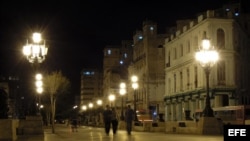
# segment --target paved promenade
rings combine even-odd
[[[33,136],[21,137],[16,141],[84,141],[136,141],[222,141],[224,140],[223,136],[217,136],[197,135],[177,134],[173,134],[146,132],[138,132],[132,131],[132,135],[127,135],[127,133],[123,130],[119,130],[117,134],[115,135],[112,134],[112,129],[109,136],[106,135],[103,128],[97,128],[82,126],[78,128],[78,132],[71,132],[70,128],[65,125],[56,125],[56,133],[54,134],[51,133],[51,129],[45,129],[44,132],[44,136]]]

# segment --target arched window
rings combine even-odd
[[[221,28],[217,30],[217,48],[220,49],[225,49],[225,31],[224,33],[223,28],[222,30]]]
[[[217,73],[218,85],[226,85],[225,82],[226,81],[225,78],[226,80],[225,75],[225,61],[219,61],[217,64]]]

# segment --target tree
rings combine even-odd
[[[0,88],[0,119],[7,119],[8,117],[8,109],[9,111],[8,106],[7,100],[8,100],[7,94],[4,90]]]
[[[70,84],[69,80],[65,77],[63,75],[61,72],[62,71],[55,71],[45,76],[44,81],[44,85],[45,93],[47,93],[48,94],[50,98],[51,110],[51,115],[52,129],[52,133],[55,133],[55,128],[54,124],[56,108],[56,103],[57,97],[64,93],[69,89],[70,85]]]

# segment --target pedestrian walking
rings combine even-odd
[[[111,120],[113,135],[117,134],[116,133],[118,128],[118,115],[115,108],[113,106],[112,111],[112,115]]]
[[[104,110],[103,115],[104,127],[106,135],[109,135],[111,124],[112,111],[109,105],[106,105],[106,109]]]
[[[128,135],[131,135],[132,127],[132,123],[134,119],[134,113],[135,115],[133,108],[132,110],[130,105],[128,105],[126,111],[125,112],[125,116],[126,128]]]
[[[71,126],[72,132],[77,132],[78,130],[77,131],[78,124],[78,120],[76,119],[72,119],[71,122]]]

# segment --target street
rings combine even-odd
[[[196,135],[184,134],[171,134],[147,132],[137,132],[133,131],[131,135],[127,135],[126,131],[120,129],[116,135],[112,135],[112,129],[109,136],[106,135],[103,128],[96,128],[92,127],[82,126],[78,128],[78,132],[71,132],[70,128],[63,124],[57,124],[55,129],[56,133],[54,134],[51,133],[51,129],[45,129],[44,132],[44,139],[41,137],[28,137],[20,139],[19,137],[18,141],[72,141],[123,141],[202,141],[224,141],[223,136]]]

